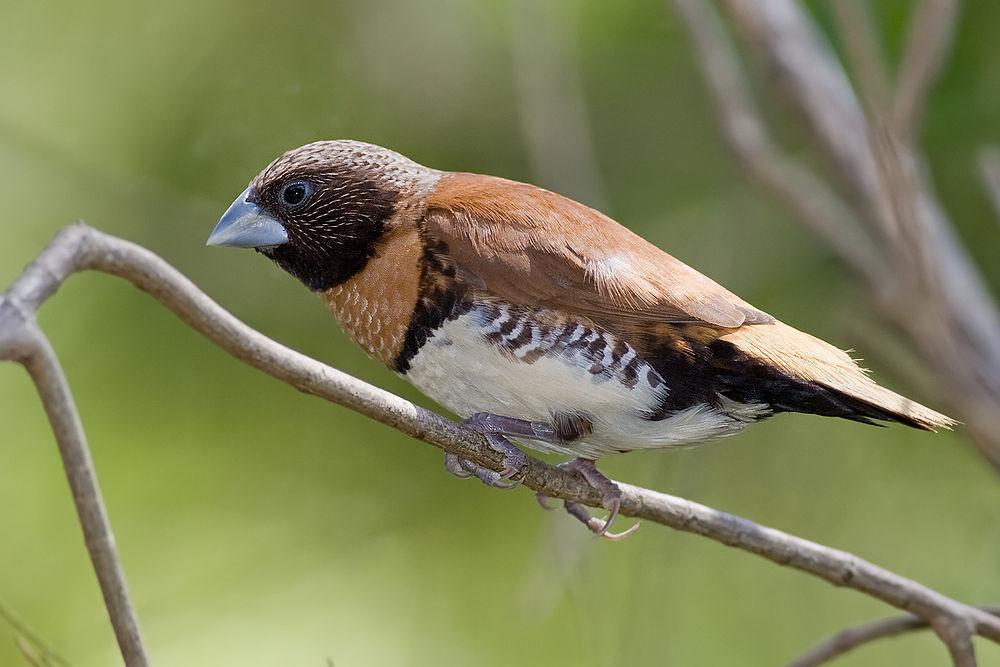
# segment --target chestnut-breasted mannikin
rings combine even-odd
[[[535,449],[575,456],[569,464],[603,493],[608,519],[589,518],[577,505],[566,508],[604,536],[620,505],[620,490],[593,465],[600,456],[640,449],[682,447],[729,435],[778,412],[801,412],[865,422],[885,420],[927,430],[954,425],[954,420],[877,385],[844,351],[778,321],[594,209],[545,189],[496,177],[433,170],[385,148],[354,140],[314,142],[279,156],[250,182],[215,227],[207,244],[254,248],[322,297],[353,341],[460,417],[504,455],[506,469],[498,473],[448,454],[447,470],[495,486],[511,486],[525,459],[508,437]]]

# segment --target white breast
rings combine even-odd
[[[538,326],[532,318],[504,309],[488,312],[478,308],[442,325],[412,359],[406,377],[423,392],[463,418],[481,411],[523,419],[551,422],[553,414],[586,414],[593,422],[593,432],[582,439],[563,445],[525,441],[530,448],[591,457],[642,448],[680,446],[735,432],[745,425],[706,405],[695,406],[663,419],[653,420],[669,391],[668,383],[646,362],[636,358],[636,351],[617,340],[611,334],[591,326],[552,328]],[[516,348],[505,343],[520,341]]]

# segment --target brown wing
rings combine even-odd
[[[429,200],[425,220],[428,233],[446,244],[462,275],[492,293],[513,303],[541,304],[587,316],[617,332],[630,327],[683,341],[686,337],[704,343],[717,339],[734,346],[745,363],[745,382],[756,387],[760,399],[783,409],[860,419],[886,419],[925,429],[953,426],[954,420],[875,384],[846,353],[825,342],[783,324],[595,210],[551,192],[527,185],[497,178],[468,174],[446,174]],[[761,363],[784,379],[773,388],[774,395],[753,369]],[[738,378],[741,369],[715,368],[713,372]],[[684,323],[694,326],[669,326]]]
[[[425,221],[430,235],[445,243],[461,274],[494,294],[513,303],[539,304],[581,314],[600,322],[631,323],[703,323],[731,329],[747,323],[768,323],[772,318],[599,212],[560,195],[536,187],[499,178],[470,174],[445,174],[429,200]]]

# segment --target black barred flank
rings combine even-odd
[[[630,390],[642,381],[655,390],[665,384],[658,371],[645,361],[628,342],[588,322],[571,319],[567,321],[563,315],[542,309],[538,310],[511,304],[484,303],[476,306],[477,319],[484,328],[483,339],[523,363],[533,364],[543,357],[564,357],[586,369],[598,383],[616,380]]]

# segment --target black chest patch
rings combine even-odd
[[[405,374],[409,370],[411,361],[435,330],[447,321],[457,318],[470,311],[473,305],[470,289],[456,278],[456,270],[453,262],[448,259],[443,247],[424,237],[425,249],[421,264],[419,296],[401,349],[394,365],[397,372]]]

